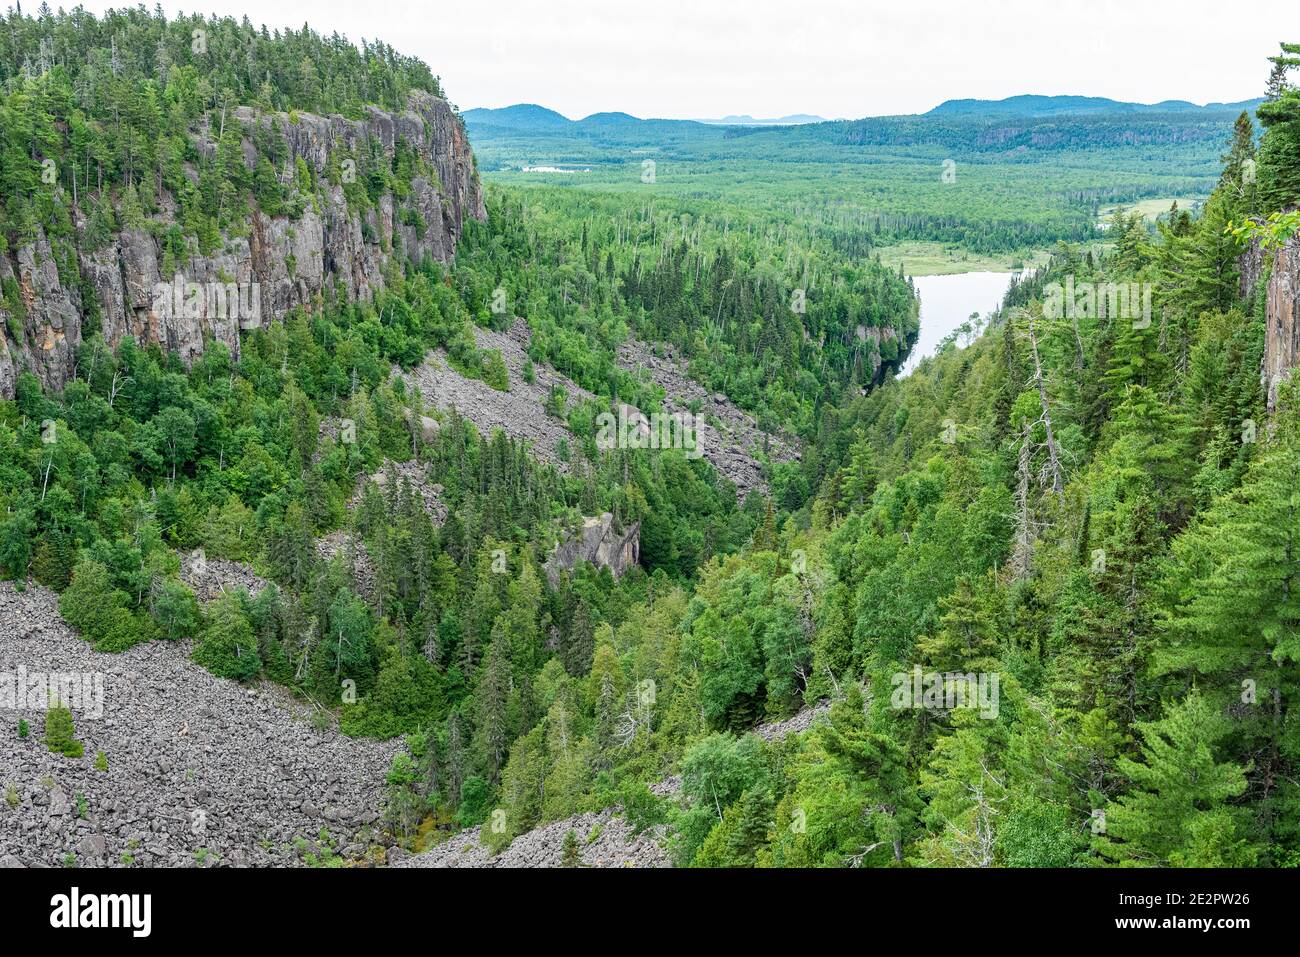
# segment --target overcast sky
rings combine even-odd
[[[998,98],[1023,93],[1094,95],[1141,102],[1164,100],[1233,101],[1260,96],[1278,40],[1300,40],[1300,0],[790,0],[424,0],[272,0],[202,0],[163,7],[248,17],[271,28],[309,24],[319,32],[382,40],[429,63],[452,100],[463,109],[535,101],[576,119],[594,112],[620,110],[644,117],[698,118],[747,113],[761,118],[808,112],[832,118],[922,112],[949,98]],[[90,11],[122,5],[83,0]]]

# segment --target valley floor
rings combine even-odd
[[[580,814],[542,825],[516,837],[499,855],[493,856],[483,844],[482,827],[467,829],[434,848],[413,856],[399,856],[392,860],[394,866],[406,868],[561,867],[563,863],[565,839],[571,830],[576,836],[582,867],[671,867],[662,828],[650,828],[639,835],[620,814],[620,808],[616,806],[594,813]],[[829,710],[829,703],[824,701],[785,720],[760,725],[751,731],[768,742],[806,731]],[[672,776],[656,783],[650,790],[660,797],[670,797],[681,792],[680,776]]]
[[[1046,264],[1051,255],[1048,251],[1039,249],[1021,251],[1014,253],[982,254],[940,243],[916,241],[881,247],[876,250],[882,262],[894,269],[901,265],[905,274],[911,276],[947,275],[977,271],[1014,271],[1037,268]]]

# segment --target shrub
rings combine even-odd
[[[482,379],[490,386],[499,391],[508,391],[510,386],[508,371],[503,358],[499,350],[488,350]]]
[[[568,868],[582,867],[582,863],[576,834],[571,828],[566,834],[563,845],[563,855],[562,866]]]
[[[135,644],[152,639],[157,633],[156,625],[146,613],[131,610],[129,596],[114,587],[107,568],[101,563],[91,560],[83,560],[73,570],[71,583],[60,597],[60,611],[69,624],[78,629],[97,651],[121,652]]]
[[[463,783],[461,791],[461,801],[456,814],[457,821],[463,827],[469,827],[481,823],[486,819],[491,808],[491,787],[482,777],[471,776]]]
[[[51,752],[63,754],[68,757],[79,758],[84,754],[84,745],[75,739],[75,731],[71,711],[65,706],[50,707],[46,714],[46,728],[45,743]]]

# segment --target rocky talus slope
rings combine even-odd
[[[196,599],[202,603],[214,600],[224,592],[245,589],[252,597],[268,586],[268,582],[256,574],[250,566],[241,562],[206,556],[202,548],[191,551],[179,553],[180,566],[179,579],[194,591]]]
[[[19,594],[11,582],[0,582],[0,680],[51,672],[101,675],[103,715],[96,720],[91,709],[73,709],[77,737],[85,746],[81,759],[51,753],[44,743],[44,710],[3,704],[0,745],[0,863],[11,866],[132,866],[293,865],[301,863],[304,849],[320,845],[322,830],[343,856],[361,856],[378,833],[385,774],[398,744],[346,738],[331,728],[320,731],[283,690],[269,685],[246,687],[214,676],[189,659],[186,646],[156,640],[114,655],[95,652],[58,615],[56,593],[36,585]],[[18,736],[19,718],[30,726],[27,737]],[[101,750],[108,769],[94,766]]]
[[[127,336],[177,352],[186,363],[203,351],[206,340],[222,342],[239,356],[239,328],[276,321],[294,306],[312,303],[335,281],[353,298],[368,299],[383,283],[384,267],[395,257],[451,261],[466,218],[486,218],[483,196],[461,121],[445,99],[413,92],[404,113],[390,113],[371,107],[362,121],[308,114],[261,114],[244,107],[232,112],[244,130],[244,156],[251,169],[257,157],[251,134],[257,125],[274,127],[286,140],[289,166],[302,159],[324,184],[339,154],[358,156],[368,140],[392,158],[399,138],[414,149],[434,175],[415,177],[404,200],[385,193],[365,212],[348,205],[342,185],[327,186],[319,211],[310,203],[299,219],[268,216],[254,209],[245,235],[227,237],[218,250],[205,256],[195,247],[166,276],[159,237],[176,219],[173,198],[162,196],[161,229],[123,229],[98,248],[89,240],[87,211],[74,206],[78,276],[61,275],[49,239],[40,230],[31,241],[0,253],[0,281],[13,281],[22,300],[22,316],[11,316],[0,303],[0,397],[13,397],[17,372],[27,369],[56,389],[72,378],[90,290],[100,310],[102,331],[110,346]],[[197,317],[159,306],[158,285],[173,282],[178,272],[183,282],[237,287],[250,315],[207,314]],[[196,148],[206,156],[214,152],[218,131],[202,127],[191,132]]]
[[[590,867],[669,867],[668,855],[656,840],[660,835],[649,830],[638,836],[613,807],[597,813],[581,814],[545,825],[518,837],[500,853],[493,856],[482,843],[482,827],[467,829],[433,850],[412,857],[391,853],[389,858],[390,866],[405,868],[508,868],[561,867],[563,862],[565,838],[570,831],[574,831],[583,865]]]
[[[345,566],[349,569],[359,592],[368,602],[374,599],[377,574],[368,549],[362,540],[347,530],[339,530],[321,537],[315,541],[314,545],[317,555],[326,562],[330,562],[341,556]]]
[[[570,467],[557,454],[561,441],[577,444],[563,420],[546,414],[544,405],[554,385],[564,389],[570,403],[593,399],[594,395],[545,363],[534,363],[534,383],[525,382],[523,373],[531,334],[525,320],[516,318],[507,332],[476,328],[476,339],[479,349],[500,351],[509,373],[510,388],[503,392],[478,379],[466,377],[453,368],[441,350],[433,352],[426,362],[408,375],[427,405],[443,410],[455,409],[487,436],[499,428],[514,439],[531,443],[533,454],[564,472]],[[684,364],[667,352],[661,358],[649,344],[633,340],[620,347],[619,362],[624,368],[641,372],[665,390],[665,410],[684,414],[696,406],[703,420],[698,435],[703,457],[735,484],[741,501],[752,490],[767,491],[759,455],[765,454],[774,461],[794,461],[801,457],[797,439],[765,432],[754,419],[721,393],[711,393],[688,376]],[[631,417],[641,414],[628,406]]]
[[[559,867],[563,862],[565,838],[570,831],[574,832],[583,866],[647,868],[672,866],[663,844],[666,836],[662,828],[652,828],[638,835],[621,815],[621,808],[615,806],[598,812],[581,814],[546,824],[518,836],[498,854],[492,855],[482,842],[482,827],[471,828],[456,834],[442,844],[416,855],[405,855],[395,851],[389,854],[390,866],[406,868],[463,868]],[[823,701],[785,720],[761,725],[751,731],[769,742],[804,732],[829,711],[829,702]],[[673,776],[659,782],[650,789],[663,798],[680,794],[681,777]]]
[[[507,333],[477,327],[474,331],[479,349],[500,351],[509,374],[509,391],[499,391],[481,380],[464,376],[451,366],[444,351],[436,349],[418,369],[406,374],[427,405],[444,411],[453,409],[474,424],[483,435],[488,436],[498,429],[516,440],[529,442],[534,456],[564,472],[570,466],[561,459],[558,450],[562,440],[574,444],[565,422],[547,413],[544,406],[553,385],[564,389],[570,402],[579,402],[593,398],[592,394],[550,367],[540,363],[534,367],[535,382],[526,382],[523,373],[529,336],[527,325],[522,319],[516,319]]]
[[[618,357],[620,366],[646,377],[664,390],[666,411],[683,413],[696,409],[703,418],[700,437],[704,457],[736,485],[738,497],[742,502],[751,489],[766,494],[767,487],[762,475],[760,453],[775,461],[796,461],[801,455],[797,440],[791,437],[767,432],[760,428],[756,420],[721,393],[712,393],[689,376],[684,360],[675,355],[671,346],[656,346],[631,338],[620,347]]]

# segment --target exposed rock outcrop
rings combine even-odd
[[[187,363],[211,341],[222,342],[238,356],[240,329],[268,325],[297,305],[311,305],[335,281],[353,298],[368,299],[383,283],[384,268],[394,256],[450,262],[466,219],[486,217],[483,197],[462,123],[446,100],[416,91],[401,115],[370,108],[362,120],[299,114],[260,114],[246,107],[232,112],[245,131],[244,154],[251,164],[257,156],[250,136],[256,125],[275,127],[285,139],[290,167],[301,158],[323,184],[341,152],[357,157],[366,141],[375,142],[391,158],[398,138],[410,145],[436,175],[414,177],[408,195],[400,201],[387,193],[363,213],[348,205],[342,185],[327,185],[319,208],[310,203],[298,220],[252,212],[245,235],[228,236],[212,254],[202,254],[195,243],[172,269],[154,232],[125,228],[96,248],[90,237],[85,210],[73,208],[78,263],[71,267],[56,255],[44,233],[0,257],[0,283],[17,293],[21,305],[9,308],[0,300],[0,396],[12,397],[17,373],[25,368],[56,389],[73,377],[82,319],[90,306],[82,288],[93,291],[105,339],[112,345],[127,336],[177,352]],[[201,128],[192,134],[199,151],[211,153],[218,131]],[[187,284],[201,284],[205,303],[198,311],[187,308]],[[174,221],[174,200],[164,195],[160,218],[166,225]],[[181,276],[174,295],[159,292]]]
[[[868,360],[871,364],[872,370],[871,381],[873,385],[879,383],[881,379],[881,368],[884,362],[881,352],[881,342],[897,342],[899,337],[897,331],[894,326],[877,327],[858,324],[855,330],[855,336],[858,342],[864,345],[871,343],[868,347]]]
[[[584,518],[582,526],[559,542],[543,567],[553,587],[558,582],[563,572],[570,572],[582,562],[588,562],[599,568],[608,568],[616,579],[620,577],[639,561],[640,538],[640,522],[634,522],[622,531],[615,530],[612,513],[605,513],[597,517]]]
[[[1300,235],[1293,237],[1276,253],[1267,285],[1265,349],[1261,374],[1262,383],[1267,391],[1268,409],[1273,410],[1277,404],[1279,386],[1300,363]]]
[[[1294,235],[1279,249],[1272,253],[1265,251],[1257,238],[1252,240],[1238,262],[1241,296],[1245,298],[1253,296],[1262,276],[1267,275],[1265,290],[1265,347],[1261,365],[1261,383],[1266,391],[1268,411],[1273,411],[1277,405],[1279,387],[1300,363],[1300,235]]]

